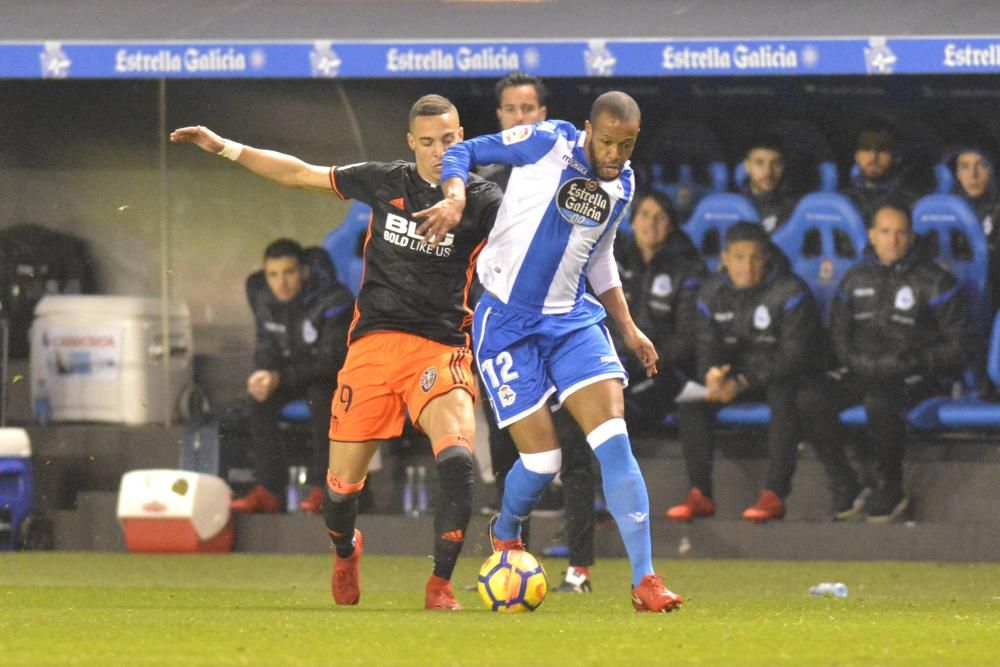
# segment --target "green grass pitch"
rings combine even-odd
[[[534,614],[500,615],[484,610],[475,591],[457,590],[466,612],[433,613],[422,610],[422,589],[430,568],[430,559],[365,556],[362,566],[363,594],[360,607],[335,608],[329,593],[330,562],[328,557],[251,555],[187,556],[61,553],[12,553],[0,555],[0,665],[436,665],[793,665],[1000,665],[1000,564],[965,564],[719,561],[658,562],[671,588],[687,596],[682,611],[663,615],[633,613],[629,602],[627,561],[603,560],[592,570],[596,591],[590,595],[551,594]],[[847,599],[810,598],[808,586],[824,580],[846,581],[851,591]],[[455,576],[456,590],[474,582],[480,559],[464,557]],[[545,561],[551,583],[557,583],[564,561]]]

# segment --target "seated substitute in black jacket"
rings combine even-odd
[[[783,518],[796,461],[799,427],[794,401],[801,382],[822,363],[823,337],[816,301],[805,282],[790,272],[787,261],[759,223],[736,223],[727,230],[722,257],[724,271],[708,279],[699,292],[697,326],[697,372],[707,388],[707,401],[682,403],[679,410],[679,431],[692,488],[684,502],[667,510],[669,519],[683,521],[714,515],[715,507],[712,499],[713,421],[715,412],[726,404],[746,400],[766,400],[771,410],[768,438],[769,466],[763,489],[756,503],[744,511],[743,519],[756,522]]]
[[[249,395],[251,438],[256,457],[256,477],[258,485],[242,498],[233,501],[232,509],[245,512],[279,512],[287,481],[286,453],[278,433],[279,414],[283,406],[293,400],[306,399],[310,410],[310,440],[312,454],[308,469],[310,495],[300,503],[300,510],[321,512],[327,465],[331,399],[338,372],[346,355],[348,329],[353,311],[353,297],[348,289],[335,280],[332,263],[322,248],[304,249],[294,240],[280,239],[270,244],[265,251],[263,269],[247,278],[247,297],[256,321],[255,370],[247,379],[247,391]]]
[[[841,489],[845,497],[860,493],[853,504],[845,503],[834,518],[847,519],[867,513],[868,522],[893,522],[904,514],[909,504],[902,487],[907,410],[928,396],[950,393],[950,386],[972,360],[979,339],[971,322],[967,293],[954,276],[933,261],[912,231],[910,214],[904,207],[889,203],[875,211],[864,258],[847,272],[841,283],[831,311],[831,332],[837,359],[845,367],[830,373],[799,394],[799,409],[808,440],[819,446],[824,442],[841,460],[830,468],[835,491]],[[877,468],[877,483],[870,496],[860,486],[843,453],[847,435],[837,416],[842,409],[863,402],[867,416],[867,435]]]
[[[637,432],[655,430],[675,407],[674,401],[683,392],[687,395],[704,395],[704,387],[695,380],[695,327],[697,294],[707,273],[692,241],[678,226],[675,209],[667,195],[653,191],[636,197],[631,220],[632,235],[619,235],[615,254],[626,300],[637,325],[651,339],[659,355],[658,375],[647,379],[642,363],[632,354],[626,354],[624,364],[632,380],[625,391],[626,417],[630,429]],[[616,349],[627,352],[627,348],[615,338]]]

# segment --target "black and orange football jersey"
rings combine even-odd
[[[431,207],[443,198],[440,186],[431,184],[420,176],[414,163],[398,161],[392,163],[367,162],[331,168],[330,177],[332,188],[342,199],[356,199],[371,206],[372,214],[364,244],[364,271],[350,334],[350,341],[375,331],[396,331],[410,333],[449,345],[467,346],[472,314],[468,305],[469,288],[475,274],[475,261],[491,230],[503,193],[497,186],[471,174],[466,189],[466,204],[462,221],[433,249],[415,232],[421,221],[415,219],[412,213]]]

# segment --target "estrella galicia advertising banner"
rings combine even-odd
[[[1000,73],[1000,36],[993,38],[938,37],[928,38],[865,37],[777,39],[634,40],[496,41],[440,42],[342,42],[327,40],[284,42],[0,42],[0,78],[83,78],[116,79],[153,78],[413,78],[496,77],[516,69],[546,77],[775,76]]]

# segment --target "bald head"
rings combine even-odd
[[[601,95],[593,102],[590,113],[590,121],[593,125],[601,114],[607,114],[610,118],[627,123],[635,122],[638,127],[641,120],[641,114],[637,103],[632,97],[622,91],[610,91]]]

